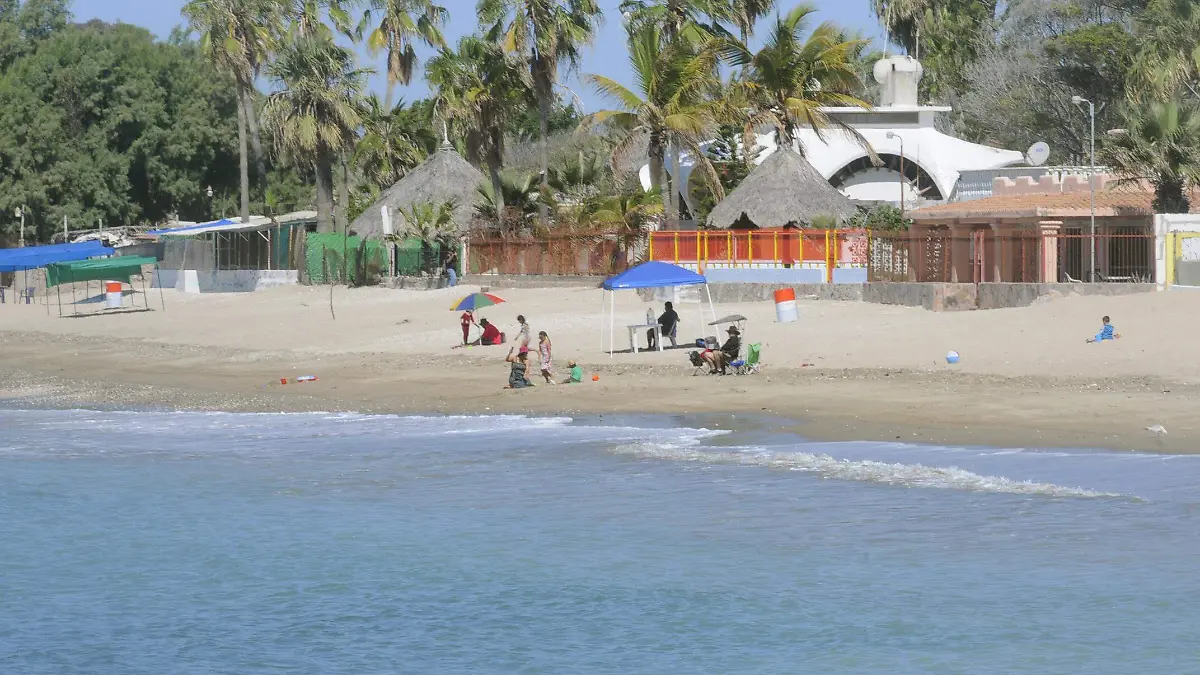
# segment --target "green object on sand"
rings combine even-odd
[[[570,383],[581,383],[583,376],[583,370],[580,366],[576,365],[570,369]]]
[[[141,274],[143,266],[159,264],[156,258],[143,256],[122,256],[100,259],[94,259],[56,263],[47,266],[47,286],[51,287],[62,284],[93,280],[106,281],[123,281],[128,283],[131,276]]]

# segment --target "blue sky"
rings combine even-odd
[[[79,22],[96,18],[106,21],[120,21],[144,26],[164,39],[175,26],[182,23],[180,10],[186,0],[74,0],[72,11]],[[629,71],[624,50],[622,25],[617,8],[621,0],[600,0],[606,19],[595,44],[589,51],[581,70],[585,73],[600,73],[627,83]],[[871,37],[878,37],[882,34],[870,8],[869,0],[810,0],[819,10],[817,17],[820,21],[830,20]],[[453,42],[476,29],[475,0],[443,0],[442,4],[450,11],[450,21],[446,31],[448,41]],[[576,81],[567,82],[567,86],[578,94],[587,110],[596,110],[606,102]],[[426,96],[427,90],[422,79],[407,89],[399,89],[397,95],[410,100]],[[778,0],[779,6],[785,10],[800,3],[795,0]],[[378,76],[372,84],[382,92],[383,78]],[[372,64],[377,70],[383,71],[382,57]]]

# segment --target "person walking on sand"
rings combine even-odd
[[[553,376],[552,345],[547,333],[544,330],[539,333],[539,342],[538,346],[539,356],[539,362],[542,376],[547,384],[553,384],[552,378]]]
[[[466,345],[470,343],[469,336],[471,327],[475,324],[473,314],[469,309],[463,312],[460,318],[460,322],[463,336],[463,345]]]
[[[1087,339],[1086,343],[1096,343],[1108,340],[1114,340],[1121,337],[1119,333],[1115,333],[1115,328],[1111,325],[1109,316],[1102,317],[1102,327],[1100,332],[1093,337]]]
[[[521,349],[528,351],[531,339],[530,332],[530,327],[523,315],[518,315],[517,320],[519,324],[518,332],[515,340]]]
[[[515,348],[511,348],[506,358],[506,362],[511,364],[510,374],[507,388],[517,389],[535,386],[528,379],[529,362],[528,361],[528,349],[522,348],[514,354]]]

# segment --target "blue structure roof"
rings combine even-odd
[[[676,265],[657,261],[650,261],[632,268],[622,273],[609,278],[603,284],[604,290],[616,290],[705,284],[706,280],[704,276]]]
[[[235,224],[237,221],[226,219],[215,221],[179,227],[148,231],[144,234],[158,236],[166,234],[184,234],[189,231],[210,228],[218,226]]]
[[[8,249],[0,249],[0,272],[12,272],[40,268],[52,263],[65,262],[112,255],[115,249],[103,245],[100,241],[88,241],[78,243],[50,245]]]

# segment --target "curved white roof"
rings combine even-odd
[[[870,126],[855,126],[877,154],[904,155],[906,160],[916,163],[932,178],[941,194],[947,199],[952,193],[962,171],[996,169],[1024,162],[1024,153],[971,143],[940,132],[931,125],[932,115],[921,114],[922,125],[900,124],[890,128],[875,118]],[[867,155],[866,151],[857,141],[846,134],[833,129],[822,131],[822,141],[811,128],[799,130],[798,140],[802,143],[806,159],[828,180],[849,164]],[[855,109],[834,109],[829,112],[891,113],[896,112],[944,113],[948,108],[897,106],[866,111]],[[758,164],[777,149],[774,132],[757,135],[757,143],[762,150],[756,159]],[[684,156],[681,160],[680,172],[685,184],[690,175],[693,164],[690,157]],[[645,164],[638,173],[644,188],[649,189],[649,167]]]

